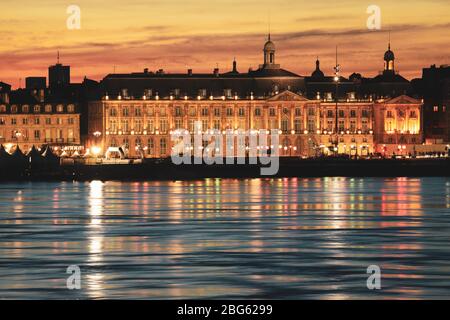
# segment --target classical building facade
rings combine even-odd
[[[21,90],[13,92],[5,92],[0,100],[0,143],[8,149],[18,146],[22,151],[26,152],[33,146],[40,147],[44,145],[49,145],[55,147],[62,147],[75,148],[80,146],[80,113],[78,105],[74,103],[62,102],[55,101],[50,97],[46,97],[46,93],[44,89],[31,91]]]
[[[393,154],[400,143],[403,151],[403,146],[422,143],[421,112],[421,102],[405,96],[392,100],[375,100],[371,97],[361,98],[347,92],[342,96],[337,97],[332,93],[327,95],[321,94],[312,97],[304,94],[306,86],[303,77],[282,69],[276,64],[275,45],[269,38],[263,49],[264,61],[257,70],[242,74],[237,71],[237,65],[234,61],[232,71],[221,74],[217,69],[211,74],[193,74],[191,70],[185,75],[167,74],[162,71],[114,75],[108,75],[102,82],[103,98],[89,103],[89,145],[101,147],[103,153],[110,147],[123,147],[130,157],[169,157],[173,146],[170,134],[180,128],[193,133],[195,121],[201,121],[203,133],[213,128],[221,131],[242,129],[247,131],[279,129],[280,156],[313,156],[336,153],[358,156],[366,156],[376,152]],[[387,61],[387,72],[393,71],[393,62]],[[320,69],[317,61],[317,73]]]

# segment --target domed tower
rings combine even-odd
[[[390,41],[388,45],[388,50],[385,52],[384,57],[384,71],[394,73],[395,71],[395,63],[394,65],[395,60],[395,56],[393,51],[391,51]]]
[[[316,64],[316,68],[311,75],[311,77],[316,78],[322,78],[324,77],[324,73],[320,70],[320,62],[318,57],[317,56]]]
[[[264,53],[264,64],[259,67],[262,69],[276,69],[280,68],[280,65],[276,64],[275,61],[275,55],[276,51],[275,44],[271,41],[271,37],[270,33],[269,33],[267,42],[265,43],[263,51]]]

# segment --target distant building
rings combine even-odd
[[[8,99],[0,101],[0,143],[8,148],[18,145],[23,151],[27,151],[33,146],[40,147],[44,145],[49,145],[54,147],[69,148],[78,148],[80,145],[80,112],[78,104],[75,102],[59,100],[44,89],[30,91],[22,89],[8,93]]]
[[[26,89],[28,90],[41,89],[45,89],[46,87],[46,77],[28,77],[25,79],[26,85]]]
[[[51,88],[64,86],[70,84],[70,66],[65,66],[59,63],[59,52],[58,55],[58,61],[56,65],[50,66],[48,71],[49,75],[49,87],[52,87]]]
[[[424,117],[425,137],[429,143],[450,143],[450,132],[449,128],[450,122],[450,113],[448,109],[450,106],[450,66],[443,66],[437,67],[434,65],[429,68],[424,68],[420,85],[420,90],[424,100]]]

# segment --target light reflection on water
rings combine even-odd
[[[130,183],[94,181],[90,183],[77,182],[0,184],[0,298],[48,298],[52,299],[89,298],[319,298],[328,299],[361,298],[447,298],[450,293],[450,180],[446,178],[323,178],[319,179],[227,180],[213,179],[189,182],[148,182]],[[366,289],[366,268],[373,263],[382,268],[382,290],[376,292]],[[66,290],[66,267],[75,264],[82,269],[82,291]]]

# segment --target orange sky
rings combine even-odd
[[[388,30],[391,30],[392,48],[396,55],[396,67],[406,78],[420,77],[422,68],[434,64],[450,64],[450,0],[410,0],[406,1],[374,0],[341,0],[337,2],[330,0],[307,1],[303,0],[131,0],[124,1],[62,0],[1,0],[0,34],[0,80],[18,86],[20,78],[31,76],[47,76],[47,66],[56,62],[56,50],[61,51],[61,63],[72,65],[72,81],[79,81],[85,76],[98,80],[115,69],[120,72],[164,69],[168,72],[183,72],[190,67],[196,72],[210,72],[218,64],[221,71],[229,70],[234,56],[238,62],[238,69],[244,73],[250,67],[256,68],[262,59],[262,49],[268,29],[270,15],[272,37],[277,47],[277,61],[284,68],[302,75],[308,75],[313,71],[315,59],[319,55],[324,73],[332,73],[335,45],[339,46],[343,75],[359,72],[366,76],[376,75],[383,66],[382,58],[387,46]],[[374,3],[382,9],[382,29],[378,31],[369,31],[366,26],[367,15],[366,8]],[[81,30],[68,30],[66,26],[66,7],[76,3],[81,9]]]

